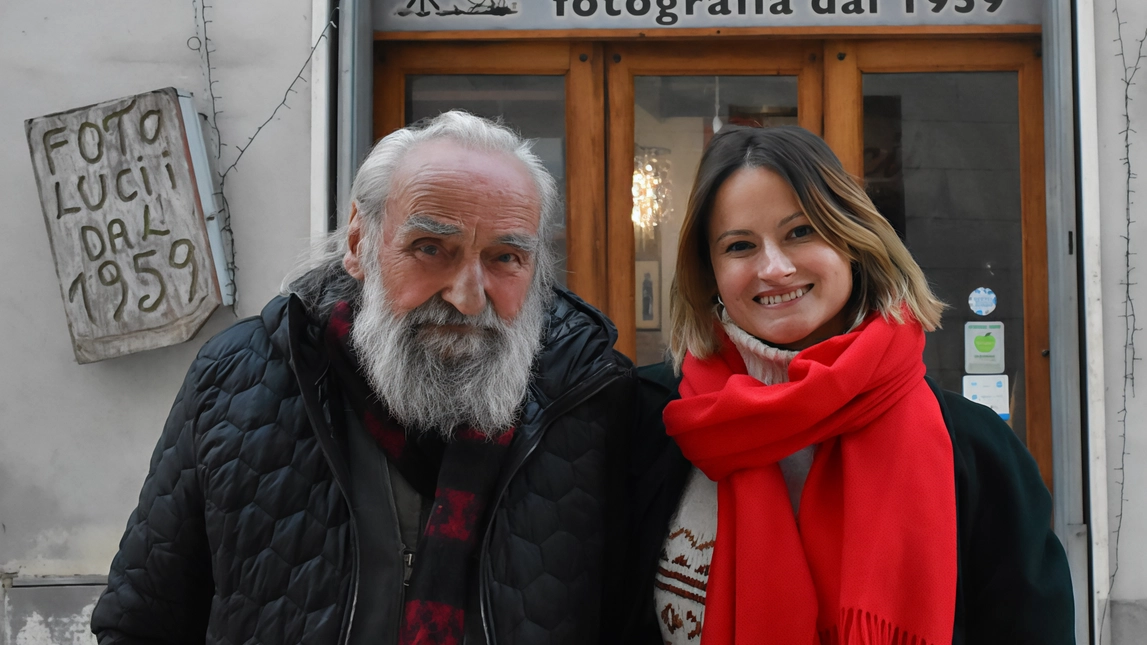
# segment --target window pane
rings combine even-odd
[[[923,269],[936,294],[951,307],[945,312],[943,329],[929,334],[925,355],[928,373],[946,389],[962,392],[965,369],[965,323],[1003,322],[1004,335],[981,346],[1004,344],[1002,373],[1008,377],[1009,422],[1022,440],[1025,436],[1022,244],[1017,75],[1013,72],[978,72],[968,73],[871,74],[864,77],[865,178],[868,191],[878,209],[889,219]],[[989,288],[996,296],[996,309],[985,315],[976,315],[969,305],[969,295],[978,288]]]
[[[686,212],[688,198],[703,150],[713,135],[714,129],[730,123],[763,127],[797,123],[797,77],[758,76],[644,76],[634,79],[635,112],[634,212],[637,343],[637,364],[642,365],[663,361],[669,338],[669,289],[675,274],[676,254],[680,228]]]
[[[565,108],[565,80],[562,76],[496,75],[413,75],[406,78],[405,112],[408,124],[454,109],[462,109],[483,117],[499,120],[534,142],[534,151],[555,179],[562,207],[552,243],[560,260],[558,270],[559,281],[564,287],[566,280],[566,253]]]

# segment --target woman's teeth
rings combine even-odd
[[[758,298],[758,302],[767,305],[774,305],[789,301],[800,297],[804,295],[806,289],[800,288],[790,293],[773,296],[762,296]]]

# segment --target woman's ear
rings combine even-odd
[[[362,221],[358,214],[357,203],[351,202],[347,233],[347,250],[343,261],[344,267],[348,274],[360,282],[364,280],[365,274],[359,251],[363,233]]]

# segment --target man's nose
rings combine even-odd
[[[484,286],[484,274],[479,262],[470,262],[461,266],[441,293],[441,297],[456,308],[461,313],[468,316],[474,316],[479,314],[485,309],[487,302]]]
[[[763,250],[761,261],[758,270],[758,277],[764,282],[774,281],[786,279],[795,272],[795,267],[785,251],[774,244],[766,244]]]

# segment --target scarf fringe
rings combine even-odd
[[[819,632],[821,645],[937,645],[934,641],[930,641],[901,628],[870,612],[852,608],[842,608],[839,624]]]

